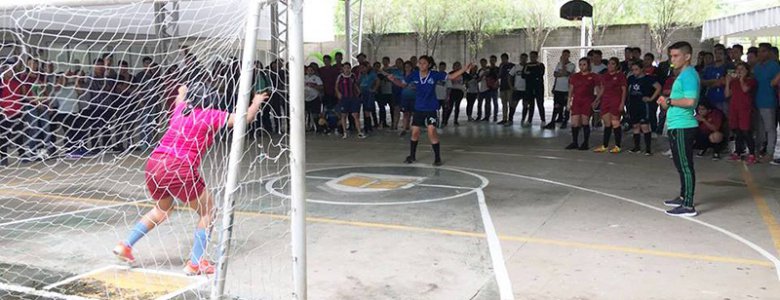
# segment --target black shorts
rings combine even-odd
[[[650,104],[643,101],[639,102],[635,101],[631,101],[628,106],[629,114],[629,123],[633,125],[638,124],[648,124],[651,119],[649,105]]]
[[[438,126],[438,117],[437,112],[433,111],[434,112],[421,112],[417,111],[413,113],[412,122],[412,126],[422,127],[433,126]]]
[[[554,104],[565,107],[568,105],[568,92],[558,91],[553,91],[554,100]]]
[[[376,99],[377,103],[381,106],[388,105],[393,105],[393,95],[391,94],[376,94]]]
[[[512,95],[512,99],[513,103],[517,103],[522,100],[525,96],[525,91],[514,90]]]
[[[320,98],[319,97],[315,99],[314,100],[305,102],[305,111],[311,114],[320,114],[322,110],[322,103]]]

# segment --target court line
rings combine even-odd
[[[486,238],[488,242],[488,247],[490,254],[494,272],[498,287],[501,300],[514,300],[513,291],[510,278],[506,267],[502,249],[498,236],[487,206],[485,199],[484,191],[480,188],[477,192],[477,197]]]
[[[772,263],[760,260],[721,256],[692,254],[680,252],[663,251],[640,248],[570,241],[507,235],[498,235],[501,240],[550,245],[573,248],[599,250],[617,252],[694,260],[724,263],[742,264],[769,267],[774,267]],[[420,232],[462,237],[485,238],[485,234],[483,233],[436,228],[429,228],[410,226],[406,225],[344,220],[316,217],[306,217],[307,221],[318,223],[350,226],[364,228],[370,228],[387,229],[412,232]],[[115,203],[123,201],[51,195],[45,194],[34,194],[38,197],[45,198],[52,196],[57,200],[65,199],[75,201],[91,201],[109,203]],[[236,215],[263,217],[278,220],[288,220],[289,216],[285,215],[246,211],[236,211]],[[152,208],[153,204],[143,203],[137,203],[141,207]]]
[[[572,248],[598,250],[674,258],[725,263],[745,264],[768,267],[773,267],[772,263],[762,260],[740,258],[721,256],[692,254],[688,253],[655,250],[651,249],[579,242],[562,240],[546,239],[531,237],[504,235],[498,235],[499,240],[550,245]],[[420,227],[396,224],[341,220],[336,219],[313,217],[307,217],[307,221],[319,223],[367,228],[387,229],[414,232],[429,233],[463,237],[486,238],[484,233],[435,228]],[[236,213],[244,215],[251,216],[266,217],[278,220],[285,220],[290,219],[284,215],[242,211]]]
[[[0,290],[4,290],[14,292],[23,293],[29,295],[40,297],[44,297],[48,299],[69,300],[93,300],[93,299],[76,296],[71,296],[58,293],[40,290],[34,289],[34,288],[4,283],[0,282]]]
[[[521,178],[528,180],[552,184],[597,194],[612,198],[618,200],[634,204],[663,213],[665,210],[639,201],[620,196],[583,187],[565,183],[547,179],[505,172],[488,170],[483,170],[474,168],[460,167],[460,169],[507,176]],[[780,282],[780,260],[769,252],[752,242],[732,232],[720,227],[701,220],[690,217],[679,217],[680,219],[696,223],[722,233],[727,236],[751,248],[773,263],[778,280]]]
[[[427,184],[426,184],[419,183],[414,185],[418,186],[431,187],[439,188],[456,189],[461,190],[465,189],[466,190],[470,190],[475,189],[474,187],[458,186],[447,185]],[[337,179],[337,177],[315,176],[311,175],[307,175],[306,178],[316,179],[323,180],[330,180]]]
[[[469,175],[475,177],[481,181],[480,187],[467,187],[468,191],[464,193],[439,198],[415,200],[411,201],[383,202],[356,202],[336,201],[306,198],[307,203],[313,203],[333,205],[358,206],[382,206],[403,205],[429,203],[449,200],[466,196],[477,192],[477,190],[486,187],[489,181],[484,176],[463,170],[445,167],[435,167],[419,164],[406,164],[402,165],[396,164],[373,164],[368,166],[357,166],[351,165],[326,168],[320,168],[311,170],[307,170],[307,173],[320,171],[346,169],[360,167],[368,168],[379,167],[384,167],[407,168],[413,167],[417,168],[438,169],[451,171]],[[289,177],[289,175],[282,175],[269,180],[265,185],[265,190],[272,194],[287,200],[290,196],[282,193],[274,188],[274,184],[283,178]]]
[[[744,163],[742,163],[741,174],[748,190],[751,194],[755,202],[764,223],[767,227],[774,245],[776,251],[780,254],[780,226],[774,216],[772,211],[767,204],[766,200],[753,178],[752,174]]]
[[[95,207],[91,208],[72,211],[49,215],[24,219],[11,221],[10,222],[0,223],[0,227],[30,222],[31,221],[37,221],[54,218],[71,215],[106,209],[108,209],[142,203],[151,201],[151,199],[145,199],[143,200],[132,201],[128,202],[124,201],[120,203],[112,205]],[[79,197],[73,197],[54,195],[25,192],[21,192],[12,193],[18,196],[18,195],[35,197],[39,197],[44,194],[48,198],[62,200],[66,200],[83,199]],[[100,199],[83,198],[84,200],[88,200],[94,202],[100,201]],[[5,190],[0,190],[0,195],[8,195]],[[103,200],[106,202],[111,202],[111,200]]]

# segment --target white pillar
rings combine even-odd
[[[581,21],[580,40],[580,48],[581,46],[580,53],[580,58],[585,57],[586,53],[585,47],[587,46],[586,43],[586,21],[584,16],[580,21]]]
[[[344,0],[345,20],[345,41],[346,45],[344,54],[345,62],[353,63],[352,59],[353,55],[352,40],[351,42],[352,35],[351,12],[351,0]]]
[[[305,139],[304,82],[303,23],[303,0],[289,0],[288,5],[288,36],[289,88],[290,118],[290,148],[291,210],[291,223],[293,270],[293,282],[294,286],[293,295],[294,300],[307,300],[307,281],[306,264],[307,260],[306,241],[306,213],[305,160],[306,148]]]
[[[234,217],[233,212],[235,201],[234,194],[238,189],[238,182],[244,139],[246,132],[247,123],[245,122],[252,84],[257,36],[257,32],[260,15],[260,0],[250,0],[247,8],[249,13],[246,19],[241,72],[238,88],[239,92],[235,115],[236,121],[233,126],[233,133],[228,162],[228,170],[222,207],[223,211],[219,236],[220,240],[217,257],[218,261],[214,283],[211,293],[211,300],[219,300],[224,294],[226,273],[229,256]]]

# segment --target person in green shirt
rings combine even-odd
[[[695,173],[693,159],[693,145],[698,127],[698,123],[694,115],[698,104],[700,88],[700,80],[695,68],[691,66],[692,48],[688,42],[676,42],[669,47],[672,65],[681,72],[675,80],[669,97],[659,97],[658,102],[662,109],[667,110],[667,118],[668,134],[674,162],[680,178],[681,187],[679,196],[671,200],[665,201],[664,204],[674,208],[666,212],[669,215],[691,217],[697,215],[694,205]]]

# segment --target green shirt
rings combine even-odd
[[[667,116],[668,129],[681,129],[698,127],[698,123],[694,116],[696,108],[698,104],[700,88],[700,80],[695,68],[691,66],[687,66],[681,72],[675,80],[672,87],[670,99],[674,100],[685,99],[694,99],[694,105],[688,108],[673,106],[668,109]]]

